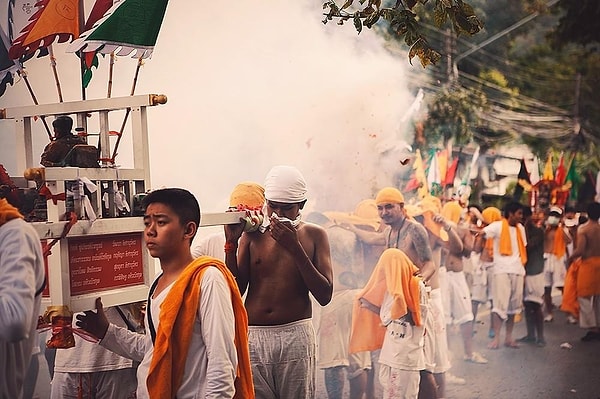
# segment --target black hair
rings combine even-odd
[[[526,218],[530,217],[534,214],[533,213],[530,207],[526,206],[528,207],[522,207],[523,213],[523,217]]]
[[[521,203],[517,202],[509,202],[504,206],[503,213],[504,218],[508,218],[510,214],[515,214],[518,210],[523,209],[523,205]]]
[[[166,205],[173,210],[173,211],[178,217],[182,226],[184,226],[189,222],[194,222],[198,228],[200,224],[201,215],[199,203],[193,194],[185,189],[177,188],[165,188],[152,191],[145,196],[142,201],[142,209],[145,211],[150,204],[159,203]]]
[[[586,212],[587,210],[588,218],[593,221],[597,221],[600,217],[600,203],[595,202],[591,202],[587,207]]]
[[[53,120],[52,125],[58,135],[62,136],[70,133],[73,125],[73,121],[71,117],[65,115],[61,115],[56,117],[54,121]]]

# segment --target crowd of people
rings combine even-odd
[[[230,194],[230,210],[246,211],[239,223],[225,225],[222,232],[195,240],[201,217],[200,207],[192,192],[178,188],[154,189],[143,198],[144,241],[151,256],[159,260],[160,270],[151,285],[142,319],[118,306],[105,309],[99,297],[95,309],[77,314],[76,325],[98,339],[98,344],[79,340],[73,349],[58,349],[52,373],[52,398],[315,398],[318,369],[323,371],[327,398],[341,399],[347,379],[350,399],[390,398],[445,398],[446,384],[465,382],[452,374],[447,332],[456,330],[461,336],[464,361],[485,366],[488,362],[473,341],[480,305],[490,306],[489,350],[516,349],[523,343],[545,347],[544,324],[554,320],[553,290],[562,290],[561,309],[586,332],[581,341],[600,341],[600,247],[594,244],[600,236],[600,203],[591,203],[578,218],[573,209],[554,206],[544,212],[516,202],[484,208],[455,199],[443,201],[433,196],[406,201],[402,192],[393,187],[380,188],[375,197],[361,201],[353,212],[321,211],[302,213],[307,201],[307,183],[296,167],[282,165],[271,168],[262,184],[242,181]],[[4,198],[0,205],[0,399],[20,396],[34,352],[41,291],[45,284],[39,237]],[[528,334],[514,338],[513,328],[523,311]]]

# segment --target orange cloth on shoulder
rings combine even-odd
[[[600,257],[589,257],[591,258],[582,259],[579,268],[577,276],[577,297],[586,297],[596,295],[600,295]]]
[[[366,285],[354,299],[349,353],[353,353],[378,349],[382,346],[386,328],[382,325],[379,313],[376,309],[366,307],[361,304],[361,299],[366,301],[373,307],[380,308],[387,291],[393,298],[391,313],[392,319],[397,319],[411,312],[412,318],[417,326],[424,325],[421,319],[420,300],[420,287],[421,277],[415,275],[419,270],[402,250],[391,248],[383,252]]]
[[[196,259],[188,265],[174,284],[161,306],[160,320],[154,345],[154,351],[147,379],[149,394],[150,398],[175,398],[182,381],[188,351],[192,336],[192,327],[198,310],[200,295],[200,284],[203,274],[207,267],[214,266],[218,268],[224,276],[230,288],[233,310],[235,317],[235,341],[237,352],[238,364],[235,382],[236,393],[233,398],[254,399],[254,391],[250,364],[248,340],[248,324],[247,315],[235,279],[224,263],[212,257],[203,256]]]
[[[23,217],[16,207],[12,205],[5,199],[0,199],[0,226],[13,219],[19,218],[23,218]]]
[[[510,236],[510,227],[507,219],[503,217],[502,222],[502,227],[500,236],[499,249],[500,254],[503,255],[509,256],[513,254],[512,250],[512,246]],[[527,261],[527,255],[525,245],[523,239],[522,234],[518,226],[515,225],[518,248],[522,264],[525,265]]]
[[[564,232],[562,228],[563,227],[558,227],[555,233],[552,253],[558,258],[559,258],[563,257],[566,253],[566,245],[564,237]]]

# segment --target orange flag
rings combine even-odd
[[[80,9],[78,0],[42,0],[36,4],[38,11],[31,17],[30,22],[22,31],[20,36],[15,39],[13,45],[9,51],[9,55],[13,60],[25,55],[33,54],[39,47],[46,47],[52,44],[58,38],[59,43],[68,41],[71,38],[77,38],[80,33],[80,25],[79,21]]]

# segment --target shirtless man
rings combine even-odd
[[[225,257],[227,265],[235,276],[242,294],[248,289],[245,305],[248,313],[251,361],[256,398],[313,398],[315,394],[316,355],[316,340],[311,320],[312,311],[309,293],[323,306],[330,302],[333,290],[333,278],[328,237],[323,227],[300,221],[300,211],[306,203],[306,185],[303,176],[296,168],[289,166],[275,166],[268,174],[265,180],[266,216],[262,228],[255,232],[243,233],[244,223],[225,226]]]
[[[443,309],[439,283],[438,270],[434,261],[427,231],[422,225],[408,218],[404,208],[404,197],[398,189],[391,187],[387,187],[380,190],[376,197],[376,202],[379,215],[382,220],[387,226],[383,232],[368,232],[351,226],[349,227],[363,242],[373,245],[384,245],[388,248],[397,248],[403,251],[408,257],[419,269],[424,282],[431,287],[431,313],[440,314],[437,318],[432,317],[427,319],[433,321],[435,326],[428,325],[430,331],[446,328],[443,318]],[[446,359],[433,359],[433,354],[426,352],[427,362],[427,368],[421,372],[421,380],[418,397],[437,398],[437,385],[441,381],[434,381],[433,372],[442,374],[449,369],[449,361],[446,354]],[[437,345],[426,344],[426,351]],[[430,334],[431,338],[437,339],[434,334]],[[443,334],[444,343],[447,337]]]
[[[577,243],[573,254],[569,257],[568,262],[570,264],[577,259],[581,258],[577,279],[577,292],[580,309],[579,323],[581,328],[589,329],[586,335],[580,339],[585,342],[589,341],[600,340],[600,246],[597,244],[600,237],[600,225],[598,221],[600,217],[600,203],[594,203],[588,204],[587,211],[589,219],[585,224],[580,225],[577,231]]]
[[[473,324],[474,316],[472,311],[471,296],[464,270],[463,257],[470,257],[474,244],[474,238],[468,226],[460,221],[462,210],[461,206],[456,200],[444,204],[441,213],[447,223],[452,227],[450,232],[456,232],[462,244],[457,252],[456,246],[448,246],[444,264],[446,268],[447,293],[445,298],[449,311],[450,321],[459,325],[463,343],[465,361],[478,364],[484,364],[488,362],[481,354],[473,350]],[[453,236],[449,234],[449,245]]]

